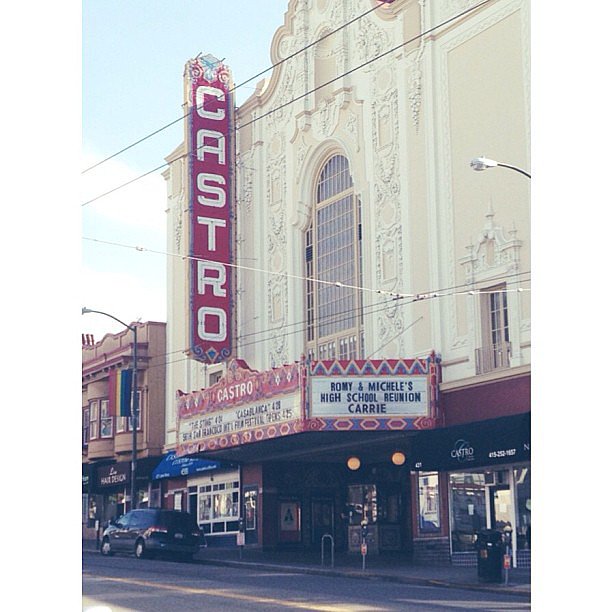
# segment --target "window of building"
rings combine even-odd
[[[313,219],[305,234],[307,349],[308,355],[318,359],[341,359],[360,358],[363,350],[361,339],[362,320],[361,303],[361,294],[355,287],[361,283],[361,237],[360,204],[355,195],[347,158],[341,155],[335,155],[329,159],[322,169],[317,183]]]
[[[529,467],[514,469],[515,486],[516,490],[517,526],[517,549],[531,549],[531,492],[530,477],[531,471]]]
[[[450,473],[451,515],[451,540],[452,552],[473,552],[477,532],[487,527],[486,490],[484,473],[475,473]]]
[[[419,531],[422,533],[437,533],[441,531],[440,508],[440,503],[439,480],[437,471],[428,473],[423,472],[418,475],[418,487]]]
[[[85,408],[83,411],[83,417],[82,424],[83,430],[82,443],[85,448],[88,444],[89,438],[90,416],[89,408]]]
[[[482,290],[481,303],[482,336],[483,340],[482,346],[477,352],[477,367],[478,373],[485,373],[500,368],[509,367],[511,350],[509,335],[507,292],[504,284]]]
[[[244,494],[244,504],[245,530],[255,530],[257,526],[257,516],[258,494],[257,488],[245,489]]]
[[[113,436],[113,418],[110,414],[109,399],[100,400],[100,438],[109,438]]]
[[[93,440],[98,438],[99,412],[99,404],[98,400],[89,402],[89,439]]]
[[[220,371],[211,373],[209,377],[209,386],[211,386],[215,384],[220,381],[223,376],[223,372],[221,369]]]
[[[230,532],[237,532],[239,527],[240,501],[240,482],[233,479],[222,481],[215,480],[209,483],[198,487],[198,522],[205,534],[220,534]]]
[[[117,433],[122,433],[132,431],[131,417],[126,417],[116,416],[116,429]],[[141,410],[143,394],[142,390],[138,390],[137,393],[137,430],[142,430],[141,415]]]

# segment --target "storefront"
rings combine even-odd
[[[110,463],[90,464],[91,482],[87,501],[90,524],[95,517],[101,527],[111,519],[124,514],[131,509],[130,497],[131,465],[130,460]],[[137,502],[134,506],[139,508],[153,506],[159,506],[158,500],[159,492],[155,484],[151,485],[151,471],[155,464],[159,461],[159,457],[140,458],[137,463],[136,480],[136,494]]]
[[[152,484],[159,485],[160,495],[164,500],[164,508],[187,511],[194,515],[206,539],[207,545],[212,546],[235,544],[235,537],[239,530],[240,482],[240,472],[234,465],[190,457],[177,457],[175,452],[169,452],[152,473]]]
[[[362,529],[366,524],[369,553],[411,550],[411,491],[407,455],[416,432],[437,424],[437,357],[428,359],[300,363],[259,373],[238,365],[230,366],[228,377],[208,389],[178,396],[179,432],[177,455],[240,463],[240,474],[217,472],[189,479],[186,484],[200,523],[207,531],[210,543],[235,544],[240,525],[244,528],[246,545],[270,548],[320,548],[323,536],[333,536],[336,550],[361,551]]]
[[[423,559],[434,550],[439,558],[449,554],[453,565],[475,565],[477,561],[474,545],[477,533],[484,528],[510,533],[514,567],[530,566],[531,525],[530,412],[446,428],[421,434],[415,442],[411,465],[417,495],[416,548]]]

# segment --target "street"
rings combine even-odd
[[[509,595],[438,587],[402,584],[377,580],[361,580],[334,576],[326,577],[299,573],[289,569],[277,572],[263,571],[256,568],[240,569],[195,563],[176,562],[169,560],[139,560],[129,556],[102,557],[96,554],[84,554],[83,559],[83,610],[98,607],[97,612],[115,612],[136,611],[159,612],[170,610],[251,611],[268,611],[307,610],[323,612],[370,612],[441,610],[517,611],[530,609],[530,603],[523,598]]]

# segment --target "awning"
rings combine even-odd
[[[179,477],[183,477],[220,468],[222,463],[190,457],[176,457],[174,452],[169,452],[162,460],[154,470],[151,475],[151,480],[157,480],[165,478]]]
[[[433,471],[461,471],[484,466],[523,462],[530,460],[530,445],[531,429],[530,424],[531,412],[516,415],[422,432],[415,438],[410,466],[412,470]]]

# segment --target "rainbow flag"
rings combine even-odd
[[[130,368],[125,370],[112,370],[109,374],[109,408],[111,416],[131,416],[132,382],[133,373]]]

